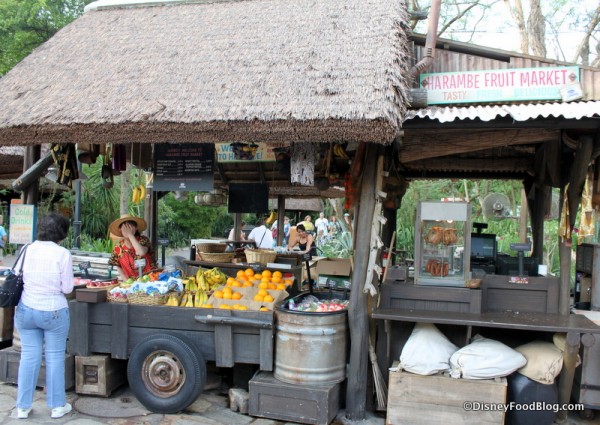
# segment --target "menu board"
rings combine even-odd
[[[209,191],[214,188],[213,169],[215,154],[214,144],[208,143],[166,144],[156,144],[154,148],[154,174],[153,191]]]

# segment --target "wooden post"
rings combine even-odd
[[[354,265],[352,276],[352,290],[350,294],[350,302],[348,318],[351,342],[350,359],[348,373],[348,383],[346,393],[346,417],[351,420],[361,420],[365,418],[366,408],[367,369],[369,365],[368,348],[368,329],[367,294],[363,293],[363,288],[367,272],[370,249],[371,230],[374,216],[375,202],[375,194],[373,190],[376,184],[376,165],[380,147],[372,143],[367,145],[365,154],[359,202],[359,206],[355,220],[354,236],[355,240]]]
[[[559,375],[558,396],[559,405],[562,406],[568,404],[571,399],[571,395],[577,360],[580,344],[580,333],[568,332],[566,338],[566,345],[563,354],[563,366]],[[566,423],[568,410],[559,410],[556,417],[556,423]]]

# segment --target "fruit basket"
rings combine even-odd
[[[201,261],[211,262],[218,263],[229,263],[234,258],[235,254],[234,252],[224,253],[218,253],[196,252]]]
[[[128,303],[128,298],[125,296],[119,296],[108,293],[107,296],[107,302],[114,303]]]
[[[274,250],[254,249],[245,249],[246,258],[248,263],[259,263],[263,265],[275,261],[277,254]]]
[[[128,294],[127,299],[129,304],[150,305],[163,305],[166,303],[168,296],[166,295],[149,295],[145,293],[141,292],[137,293],[138,292],[135,292]]]
[[[227,247],[227,243],[200,243],[196,244],[196,251],[198,252],[209,253],[224,253]]]

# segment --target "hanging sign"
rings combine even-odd
[[[427,89],[427,101],[429,105],[438,104],[473,103],[512,101],[541,100],[550,100],[561,99],[561,88],[572,85],[579,81],[579,67],[542,67],[538,68],[508,69],[420,74],[420,87]]]
[[[191,143],[187,144],[155,144],[153,191],[211,191],[214,187],[213,169],[215,153],[214,145],[207,143]]]
[[[28,204],[11,203],[10,208],[9,243],[20,245],[33,242],[36,230],[37,216],[36,206]]]
[[[257,143],[253,144],[238,143],[232,142],[234,143],[215,143],[217,162],[221,163],[242,162],[272,162],[276,161],[276,153],[275,149],[287,146],[282,143],[275,144]]]

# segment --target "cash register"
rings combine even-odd
[[[487,274],[495,274],[496,268],[496,253],[497,249],[496,234],[483,234],[481,231],[489,226],[484,223],[474,223],[473,226],[476,230],[476,233],[471,234],[470,270],[474,272],[480,270]]]

